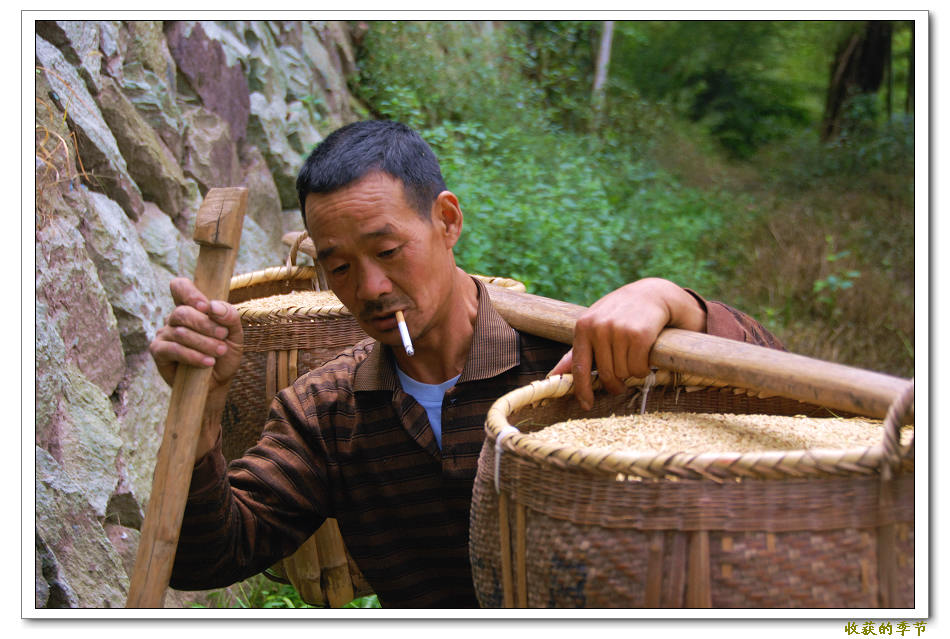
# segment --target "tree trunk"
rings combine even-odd
[[[604,108],[606,83],[610,59],[614,21],[604,21],[592,92],[592,100],[593,116],[591,121],[593,130],[599,128]]]
[[[844,108],[849,100],[857,95],[877,93],[885,79],[885,70],[890,57],[893,23],[889,21],[869,21],[861,32],[852,34],[839,48],[833,63],[821,133],[822,139],[826,141],[835,137],[840,133],[844,114]]]

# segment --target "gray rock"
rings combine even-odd
[[[210,21],[198,21],[205,34],[209,39],[214,40],[221,44],[225,57],[225,62],[228,67],[239,66],[243,64],[247,59],[251,50],[246,43],[232,30],[227,28],[226,23],[222,23]]]
[[[45,433],[47,441],[42,442],[59,463],[65,473],[82,488],[82,493],[92,512],[101,517],[105,516],[108,503],[117,483],[116,460],[121,442],[118,436],[118,423],[109,400],[101,391],[74,368],[67,366],[62,388],[65,394],[55,402],[56,411]]]
[[[240,166],[235,144],[231,136],[231,130],[226,121],[213,112],[201,107],[186,110],[185,119],[187,126],[183,169],[186,174],[195,179],[204,194],[211,188],[237,186],[240,181]]]
[[[183,156],[183,139],[182,132],[184,128],[183,118],[173,85],[169,86],[166,79],[145,67],[139,61],[124,65],[122,75],[122,90],[169,149],[176,161],[180,164]]]
[[[107,522],[103,527],[108,538],[120,557],[123,566],[130,580],[133,573],[137,550],[141,535],[139,530]],[[164,608],[189,608],[192,602],[203,604],[208,603],[207,591],[188,592],[178,591],[170,588],[165,591]]]
[[[50,567],[42,572],[55,576],[56,589],[62,593],[61,607],[102,608],[118,608],[124,606],[129,581],[118,554],[113,547],[98,520],[96,513],[91,510],[84,495],[85,485],[69,476],[49,453],[37,446],[35,450],[36,470],[35,481],[36,515],[35,521],[38,549],[44,549]]]
[[[124,526],[116,523],[106,522],[102,526],[106,535],[119,557],[127,576],[131,579],[134,572],[135,561],[138,545],[140,538],[140,530]]]
[[[101,55],[101,65],[103,72],[122,83],[122,61],[126,53],[127,30],[121,21],[102,21],[97,23],[99,28],[99,48]]]
[[[172,390],[161,377],[150,355],[143,353],[129,358],[127,374],[120,383],[115,395],[114,408],[118,422],[118,433],[121,440],[121,461],[122,471],[120,478],[137,505],[144,510],[151,491],[154,467],[160,445]],[[122,521],[126,525],[135,524],[133,516]]]
[[[55,209],[63,208],[61,190],[80,185],[80,173],[77,167],[76,147],[73,142],[63,114],[56,106],[51,96],[55,93],[46,79],[46,75],[37,73],[35,77],[35,146],[36,168],[35,174],[36,204],[36,215],[41,226],[43,220],[55,214]]]
[[[184,22],[172,22],[165,31],[169,49],[179,69],[202,102],[205,108],[215,113],[228,123],[234,140],[239,141],[245,138],[249,112],[249,93],[247,80],[240,64],[229,65],[224,48],[220,42],[208,37],[201,23]]]
[[[272,175],[261,152],[255,146],[244,150],[242,161],[242,171],[244,176],[241,185],[248,189],[248,201],[247,216],[255,221],[269,238],[269,245],[274,253],[279,255],[282,251],[282,217],[280,197]]]
[[[177,100],[178,96],[176,82],[177,67],[169,50],[161,21],[134,21],[124,23],[120,36],[131,42],[122,47],[119,67],[110,73],[120,84],[124,93],[164,142],[179,164],[182,157],[182,131],[184,127],[181,110]]]
[[[89,205],[83,216],[80,228],[86,243],[86,248],[96,267],[100,280],[104,286],[118,324],[124,350],[129,354],[145,351],[172,308],[167,291],[155,277],[147,253],[139,242],[135,228],[117,204],[102,194],[91,192],[88,199]]]
[[[44,554],[38,539],[37,540],[35,558],[35,608],[45,608],[48,604],[51,590],[50,585],[43,572],[43,558]]]
[[[94,100],[77,72],[58,49],[41,38],[35,37],[37,60],[52,91],[51,100],[66,117],[72,131],[76,133],[78,152],[86,171],[92,178],[91,187],[108,195],[119,204],[130,218],[137,219],[143,208],[142,195],[128,171],[127,164],[119,149],[114,136],[97,108]]]
[[[245,216],[242,232],[240,245],[235,265],[234,274],[241,274],[283,264],[286,257],[286,251],[282,246],[279,240],[276,241],[261,228],[253,218]]]
[[[123,605],[171,391],[159,375],[145,347],[172,307],[168,285],[174,275],[193,276],[198,249],[192,238],[195,216],[209,187],[244,185],[250,200],[235,273],[252,271],[284,263],[288,249],[279,240],[289,229],[302,229],[294,181],[303,159],[323,134],[351,117],[353,98],[337,99],[356,63],[344,24],[335,22],[259,21],[164,23],[137,21],[44,21],[37,25],[36,124],[36,396],[34,440],[37,445],[35,599],[37,607],[102,607]],[[166,607],[207,600],[207,594],[167,591]],[[256,112],[251,116],[250,90],[257,92]]]
[[[332,130],[353,119],[353,115],[349,108],[349,93],[344,75],[343,65],[335,48],[328,49],[324,44],[322,35],[316,31],[313,24],[307,23],[302,26],[302,48],[315,72],[316,78],[316,85],[321,89],[321,98],[325,105],[325,112],[331,114],[339,114],[327,127]],[[307,91],[303,91],[297,95],[307,95]]]
[[[67,381],[66,374],[66,348],[55,327],[55,323],[50,320],[47,307],[44,301],[38,299],[35,306],[35,398],[34,431],[35,443],[49,451],[56,457],[61,457],[58,429],[58,421],[61,417],[61,408],[62,400],[65,395]]]
[[[106,292],[101,283],[95,266],[86,251],[85,242],[79,230],[79,221],[74,210],[85,210],[88,206],[82,193],[67,192],[68,203],[63,199],[53,202],[55,212],[36,232],[36,294],[38,305],[43,302],[48,319],[64,344],[65,361],[74,365],[107,395],[111,394],[122,375],[124,358],[118,325]]]
[[[97,21],[36,21],[36,34],[60,49],[66,59],[83,79],[89,92],[96,94],[100,77],[102,64],[102,55],[100,49],[100,26]]]
[[[270,23],[266,21],[229,22],[229,28],[239,37],[243,37],[248,46],[248,53],[246,63],[249,91],[263,92],[270,99],[286,95],[289,70],[282,66],[276,41]]]
[[[156,204],[146,201],[143,214],[135,225],[141,243],[152,262],[172,272],[177,273],[180,266],[180,254],[181,234],[166,214]]]
[[[297,206],[296,178],[304,159],[305,154],[302,144],[298,143],[299,148],[295,149],[289,141],[294,138],[289,133],[287,126],[289,116],[286,102],[282,99],[268,100],[267,95],[256,91],[251,96],[251,116],[248,128],[248,140],[260,149],[264,155],[271,170],[280,197],[281,207],[292,208]],[[299,131],[295,139],[300,140]]]
[[[73,608],[77,607],[78,601],[76,596],[69,584],[61,573],[59,564],[56,558],[37,532],[35,537],[37,572],[36,577],[36,608],[48,608],[52,609]]]
[[[186,179],[173,154],[112,78],[103,77],[100,94],[96,98],[103,117],[113,133],[119,148],[128,164],[130,174],[140,189],[143,197],[155,202],[173,218],[180,216],[184,207]]]
[[[299,207],[292,209],[287,209],[282,212],[282,227],[284,235],[291,232],[299,232],[305,230],[302,216]],[[299,258],[297,263],[301,263]]]
[[[122,23],[128,35],[131,44],[124,52],[124,64],[126,69],[129,65],[139,65],[161,79],[174,98],[176,65],[169,49],[163,26],[163,21],[152,21],[136,20]]]
[[[183,237],[179,245],[180,263],[178,272],[181,276],[192,278],[195,272],[199,250],[199,247],[190,237],[186,238]]]

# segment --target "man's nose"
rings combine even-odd
[[[360,299],[368,300],[377,299],[392,292],[392,284],[384,270],[377,265],[372,263],[361,265],[357,294]]]

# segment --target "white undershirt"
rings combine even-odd
[[[453,387],[461,376],[459,375],[439,384],[428,384],[420,382],[408,376],[396,365],[395,369],[403,389],[406,393],[412,396],[426,410],[437,444],[441,451],[441,415],[442,405],[446,391]]]

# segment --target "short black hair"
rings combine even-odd
[[[375,171],[381,171],[400,181],[409,204],[426,220],[430,219],[431,207],[439,193],[446,189],[438,160],[429,146],[416,131],[399,122],[384,120],[368,120],[351,123],[336,130],[315,147],[299,172],[296,184],[301,212],[306,227],[305,200],[310,193],[326,194],[347,186]]]

